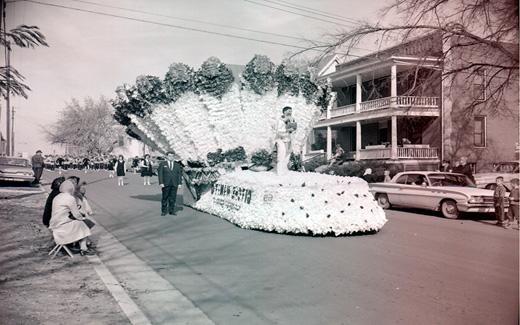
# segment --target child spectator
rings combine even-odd
[[[503,184],[503,177],[500,176],[496,178],[496,187],[494,191],[494,203],[495,213],[497,220],[496,226],[497,225],[508,229],[508,225],[504,223],[505,214],[504,216],[505,204],[505,195],[507,190]]]
[[[509,200],[509,209],[508,211],[509,221],[514,223],[516,218],[517,225],[520,230],[520,219],[519,215],[520,193],[519,188],[520,182],[518,178],[515,178],[511,180],[512,189],[510,193]]]

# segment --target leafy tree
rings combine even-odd
[[[54,144],[68,144],[80,147],[86,154],[99,154],[110,153],[121,136],[125,136],[125,129],[117,124],[113,117],[114,112],[112,107],[107,99],[101,97],[97,102],[90,98],[85,99],[83,105],[76,99],[72,99],[61,112],[60,118],[53,124],[44,130],[46,134],[48,141]]]

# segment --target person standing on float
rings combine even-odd
[[[276,170],[277,174],[285,174],[288,170],[288,165],[292,151],[292,134],[296,131],[297,125],[292,115],[292,107],[287,106],[282,109],[283,116],[278,121],[276,130],[275,143],[275,147],[277,154]]]

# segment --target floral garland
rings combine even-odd
[[[297,67],[289,62],[285,62],[278,66],[275,73],[275,79],[277,84],[278,90],[278,95],[288,94],[294,96],[298,96],[299,92],[299,72]]]
[[[246,154],[245,149],[241,146],[239,146],[239,147],[225,151],[223,154],[226,161],[231,162],[235,162],[242,161],[246,160]]]
[[[308,104],[309,103],[316,103],[317,99],[320,94],[319,90],[321,89],[311,80],[311,74],[307,71],[300,76],[299,83],[300,90],[302,95],[306,98]]]
[[[158,77],[149,75],[141,75],[136,78],[136,86],[137,92],[139,96],[139,100],[143,103],[148,103],[152,104],[164,102],[166,98],[163,87],[162,81]]]
[[[229,91],[234,81],[233,75],[230,69],[216,57],[211,57],[204,62],[199,70],[195,74],[195,83],[197,92],[204,94],[208,94],[217,98],[221,99],[223,95]]]
[[[253,59],[247,63],[244,71],[242,74],[242,81],[244,85],[247,89],[250,89],[257,94],[262,95],[274,88],[275,84],[274,79],[274,68],[275,66],[266,55],[255,55]]]
[[[181,95],[187,92],[195,90],[194,79],[195,81],[195,72],[192,68],[185,64],[181,63],[175,63],[170,65],[169,69],[165,76],[164,83],[164,88],[166,96],[166,100],[168,103],[176,101]]]
[[[251,163],[257,166],[262,166],[269,167],[271,164],[273,159],[273,155],[266,150],[264,148],[253,153],[251,157]]]

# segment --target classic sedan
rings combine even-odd
[[[514,178],[519,178],[519,161],[512,161],[510,162],[501,162],[494,165],[492,171],[478,173],[474,175],[475,180],[477,187],[489,189],[494,190],[496,187],[496,179],[499,175],[504,178],[504,186],[510,191],[512,188],[510,181]]]
[[[440,211],[445,218],[455,219],[459,217],[460,212],[472,212],[483,213],[494,212],[493,197],[493,191],[485,189],[476,188],[474,184],[463,174],[439,172],[417,171],[409,172],[402,172],[395,175],[390,182],[384,183],[375,183],[369,184],[370,189],[380,206],[386,209],[390,208],[392,205],[405,207],[426,209],[436,211]]]
[[[30,162],[28,159],[16,157],[0,157],[0,181],[10,181],[29,182],[33,182],[35,178]]]

